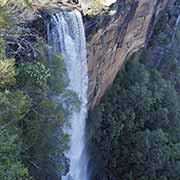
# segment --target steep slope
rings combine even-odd
[[[121,68],[127,56],[132,54],[139,49],[146,46],[148,40],[151,34],[157,16],[167,5],[169,1],[167,0],[117,0],[114,4],[110,5],[108,12],[101,12],[97,15],[92,17],[90,16],[84,16],[84,20],[88,42],[87,44],[88,50],[88,60],[89,82],[89,107],[92,108],[98,103],[106,91],[111,85],[118,72]],[[91,1],[93,2],[93,0],[71,1],[56,1],[56,0],[47,5],[41,5],[37,3],[33,4],[34,14],[38,11],[44,12],[47,11],[53,11],[57,9],[62,8],[72,9],[76,8],[81,11],[83,11],[87,8]],[[36,21],[39,22],[39,15]],[[84,7],[83,3],[88,5]],[[169,3],[175,2],[173,0]]]
[[[180,138],[180,112],[179,94],[180,92],[180,27],[179,19],[180,15],[180,1],[178,0],[173,6],[169,7],[158,16],[152,35],[146,47],[139,51],[129,58],[122,69],[118,74],[112,86],[101,100],[100,104],[93,109],[89,114],[88,127],[88,145],[90,161],[90,166],[92,169],[92,179],[97,180],[102,179],[102,177],[114,180],[120,179],[127,180],[143,179],[144,180],[180,180],[180,157],[179,159],[180,149],[178,146]]]
[[[132,0],[128,1],[118,0],[113,6],[112,4],[110,11],[105,15],[101,17],[96,17],[89,22],[85,20],[87,33],[87,37],[90,39],[88,45],[88,57],[89,65],[88,63],[89,75],[89,107],[93,108],[100,100],[106,91],[112,83],[118,72],[121,68],[127,56],[132,55],[136,51],[141,48],[145,46],[153,28],[157,15],[167,6],[168,0]]]

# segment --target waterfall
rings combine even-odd
[[[52,46],[53,52],[59,53],[63,55],[69,79],[68,89],[74,91],[78,96],[81,102],[80,107],[80,111],[73,111],[70,117],[69,121],[71,125],[71,128],[65,128],[65,131],[71,136],[70,149],[66,155],[70,160],[70,170],[67,176],[65,176],[61,179],[66,180],[87,180],[87,171],[86,173],[87,165],[87,160],[85,152],[85,142],[84,138],[85,134],[85,122],[87,114],[87,96],[88,84],[87,61],[86,45],[84,29],[81,14],[76,10],[72,11],[62,11],[55,14],[51,16],[51,21],[52,29],[48,28],[48,41]]]

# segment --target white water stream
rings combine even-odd
[[[48,33],[48,37],[53,47],[53,52],[59,53],[63,55],[66,67],[70,82],[69,83],[68,88],[76,93],[81,101],[80,110],[79,112],[75,111],[72,114],[69,120],[70,124],[71,124],[71,128],[65,128],[65,131],[71,135],[70,149],[66,155],[70,160],[70,171],[68,175],[62,178],[64,180],[87,180],[87,160],[85,150],[85,124],[87,113],[87,98],[88,82],[87,61],[86,44],[85,37],[84,28],[81,15],[77,10],[73,11],[62,11],[53,15],[51,22],[54,27]]]

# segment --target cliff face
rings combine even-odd
[[[107,2],[112,2],[108,4],[110,7],[106,13],[102,13],[91,18],[85,16],[85,25],[87,37],[88,55],[89,84],[89,107],[92,108],[97,105],[108,88],[110,87],[118,72],[121,68],[127,56],[131,55],[136,51],[145,46],[151,34],[157,16],[167,5],[169,0],[107,0]],[[42,11],[46,10],[64,8],[73,9],[75,8],[83,12],[90,6],[91,0],[82,0],[78,1],[74,0],[66,1],[68,0],[54,0],[49,4],[42,5],[39,3],[33,3],[34,13],[38,10]],[[35,29],[36,27],[36,22],[39,23],[39,18],[35,21]],[[42,35],[47,34],[43,30]],[[174,0],[173,0],[169,3],[174,3]],[[44,28],[46,26],[41,26]],[[110,4],[114,2],[114,4]]]
[[[118,72],[121,68],[127,56],[132,55],[136,51],[141,48],[145,46],[153,28],[157,16],[166,6],[169,0],[134,0],[126,1],[120,0],[110,7],[114,10],[110,10],[105,16],[98,18],[100,19],[99,24],[96,28],[90,38],[89,35],[92,34],[93,29],[96,23],[91,22],[86,24],[87,36],[90,39],[88,43],[88,58],[89,80],[89,107],[92,108],[97,105],[104,94],[113,82]]]

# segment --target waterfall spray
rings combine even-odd
[[[67,88],[75,92],[78,96],[81,102],[80,108],[80,112],[73,111],[69,121],[71,125],[71,128],[66,128],[66,132],[71,135],[70,149],[66,155],[70,160],[70,171],[67,176],[66,176],[61,179],[66,180],[87,180],[87,159],[85,149],[85,124],[87,113],[87,98],[88,82],[87,61],[86,44],[85,37],[84,28],[81,15],[77,10],[73,11],[62,11],[53,15],[52,14],[51,24],[53,24],[53,28],[50,30],[48,30],[48,38],[51,42],[52,48],[54,53],[59,53],[63,56],[70,82]]]

